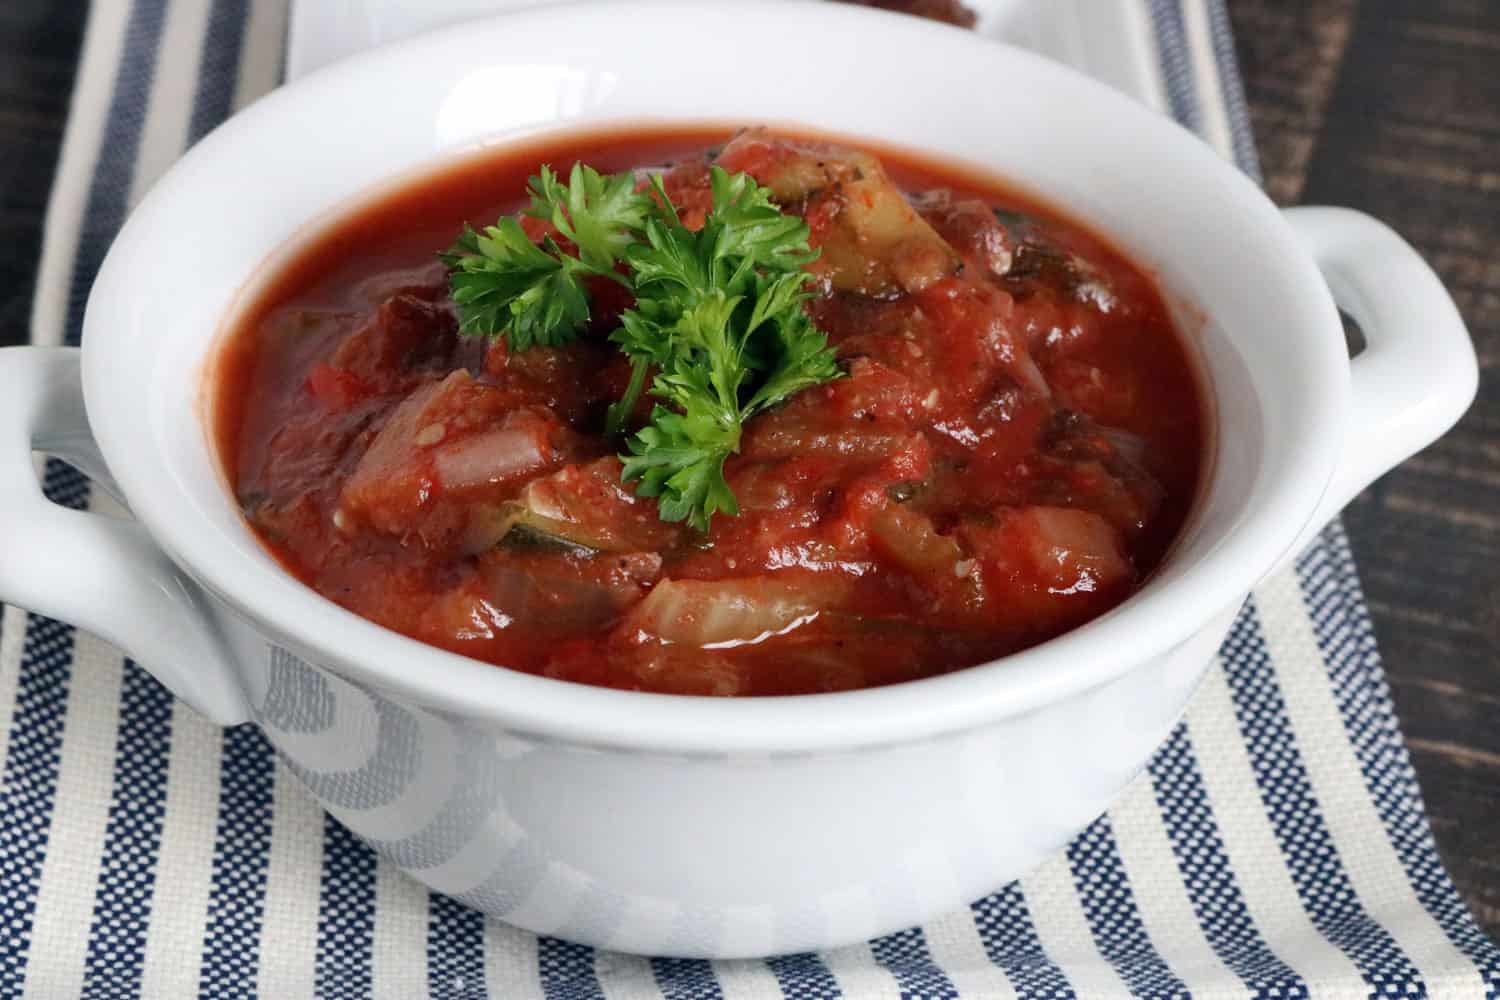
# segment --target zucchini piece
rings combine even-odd
[[[581,556],[596,556],[602,553],[634,551],[591,532],[582,525],[543,516],[518,503],[507,505],[510,509],[505,512],[506,528],[500,539],[500,544],[515,549],[560,551]]]

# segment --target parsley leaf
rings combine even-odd
[[[600,275],[625,284],[637,297],[610,338],[632,361],[632,376],[624,397],[609,407],[608,432],[620,433],[644,390],[658,399],[646,424],[627,439],[622,478],[644,496],[656,497],[661,518],[707,530],[715,513],[738,514],[737,502],[723,475],[724,462],[739,449],[744,422],[796,393],[840,376],[832,350],[803,307],[810,295],[805,265],[815,259],[806,222],[775,207],[769,192],[747,175],[711,168],[712,205],[700,230],[686,228],[658,176],[643,193],[632,174],[605,175],[578,163],[564,184],[548,166],[530,181],[528,215],[547,221],[576,253],[551,236],[535,244],[515,218],[506,218],[479,234],[468,226],[444,258],[463,333],[507,337],[512,350],[563,343],[575,337],[591,316],[585,279]]]
[[[562,253],[549,238],[541,247],[533,243],[515,219],[507,218],[479,233],[466,226],[463,235],[442,258],[450,270],[450,292],[460,315],[460,333],[471,335],[492,335],[505,330],[512,348],[521,351],[536,344],[555,345],[568,341],[589,318],[588,298],[579,278],[586,272],[582,264]]]
[[[600,175],[593,167],[574,163],[567,185],[559,182],[554,171],[545,164],[530,184],[531,203],[526,214],[548,221],[564,236],[579,248],[579,257],[589,267],[601,272],[611,270],[635,237],[654,207],[650,197],[637,191],[633,174]]]
[[[726,421],[697,398],[687,397],[684,413],[658,405],[652,412],[650,422],[627,442],[630,454],[622,456],[624,481],[638,480],[637,490],[641,495],[657,497],[660,516],[667,521],[687,520],[696,529],[707,530],[713,513],[738,514],[738,504],[723,475],[723,463],[739,444],[739,421]]]
[[[776,278],[757,301],[757,309],[763,309],[772,317],[769,347],[773,358],[761,363],[767,374],[745,408],[753,413],[772,407],[804,389],[833,380],[840,375],[833,352],[828,346],[825,337],[801,307],[808,296],[803,282],[793,275]]]
[[[516,218],[505,217],[479,234],[467,225],[456,243],[440,256],[450,272],[450,291],[460,316],[460,333],[481,336],[505,335],[512,350],[522,351],[534,345],[555,346],[573,340],[591,317],[585,279],[595,275],[625,282],[614,267],[655,205],[649,196],[636,192],[632,175],[601,175],[591,167],[575,164],[565,185],[548,166],[530,181],[531,202],[526,214],[548,221],[578,252],[569,254],[551,235],[534,244]]]
[[[638,493],[659,498],[660,516],[706,530],[715,512],[736,513],[733,496],[723,476],[723,463],[739,446],[744,421],[802,389],[838,377],[833,352],[804,310],[809,277],[801,268],[817,255],[809,248],[807,224],[770,204],[769,193],[745,174],[731,175],[716,166],[711,171],[713,204],[700,231],[688,230],[672,209],[647,222],[644,241],[625,251],[637,294],[637,307],[626,312],[612,340],[634,360],[637,373],[650,365],[658,369],[650,392],[671,405],[654,407],[649,423],[628,441],[623,479],[638,481]],[[629,393],[618,405],[628,412],[635,402]],[[657,184],[657,198],[670,209],[671,201]]]

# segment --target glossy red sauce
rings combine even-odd
[[[1088,621],[1124,600],[1160,562],[1190,511],[1204,460],[1203,401],[1194,368],[1151,279],[1079,223],[994,181],[900,152],[875,150],[880,162],[836,148],[751,133],[732,140],[730,129],[638,129],[547,138],[482,154],[367,201],[307,242],[234,317],[211,377],[214,429],[229,480],[250,524],[287,570],[329,599],[400,633],[508,668],[621,688],[704,694],[785,694],[868,687],[944,673],[1025,648]],[[619,484],[618,442],[602,435],[604,408],[624,390],[628,365],[605,338],[623,301],[596,301],[594,329],[573,345],[509,353],[503,344],[459,337],[437,253],[467,221],[482,225],[519,208],[527,177],[547,162],[564,172],[577,159],[606,172],[672,163],[665,184],[686,215],[707,205],[708,150],[781,192],[783,209],[804,215],[823,250],[811,312],[836,349],[845,375],[753,420],[725,471],[742,513],[716,516],[707,535],[658,519],[654,502]]]

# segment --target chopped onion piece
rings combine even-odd
[[[835,577],[799,575],[795,577],[760,576],[719,581],[667,580],[657,585],[648,596],[627,615],[621,626],[626,635],[638,635],[667,642],[711,648],[754,643],[792,630],[817,618],[820,613],[831,610],[847,597],[848,583]]]

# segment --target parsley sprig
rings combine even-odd
[[[744,422],[802,390],[839,376],[833,352],[803,307],[810,294],[804,266],[815,258],[806,223],[774,206],[769,192],[747,175],[711,169],[712,205],[700,230],[686,227],[659,179],[652,177],[650,193],[640,192],[631,174],[604,175],[579,164],[564,185],[546,166],[531,183],[528,214],[548,221],[578,252],[569,254],[552,236],[533,244],[515,219],[503,219],[481,235],[468,228],[444,257],[463,333],[506,337],[512,350],[563,343],[576,337],[590,319],[586,278],[601,277],[624,283],[637,297],[610,338],[632,361],[632,376],[624,397],[611,406],[607,420],[610,433],[620,433],[654,369],[649,392],[658,399],[647,423],[627,440],[622,479],[637,482],[638,494],[657,498],[661,518],[707,530],[714,513],[738,514],[738,504],[723,475],[724,461],[739,448]]]
[[[522,351],[534,345],[557,346],[574,338],[589,320],[589,298],[584,281],[592,275],[624,282],[614,267],[654,207],[650,196],[637,192],[631,174],[603,175],[583,164],[575,164],[565,185],[547,165],[530,181],[530,204],[525,214],[547,221],[578,250],[568,254],[550,234],[539,245],[533,242],[515,217],[504,217],[481,233],[466,224],[460,238],[441,257],[449,270],[450,290],[460,315],[460,333],[491,336],[504,332],[512,350]]]

